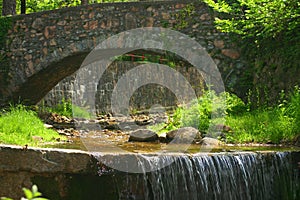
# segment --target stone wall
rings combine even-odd
[[[104,73],[95,90],[97,90],[96,95],[94,91],[90,92],[86,89],[85,85],[78,86],[74,89],[74,82],[76,78],[76,74],[66,78],[58,84],[45,96],[41,102],[43,105],[50,106],[54,106],[62,102],[62,100],[72,100],[72,94],[76,93],[81,95],[83,101],[85,101],[86,106],[93,105],[93,102],[88,101],[95,101],[97,113],[104,113],[111,112],[111,96],[120,78],[130,70],[137,66],[138,66],[144,63],[125,61],[114,61],[107,69]],[[141,87],[132,94],[130,101],[130,110],[141,110],[148,109],[152,106],[157,104],[166,107],[177,106],[178,101],[174,93],[165,87],[157,84],[148,84]],[[197,97],[201,96],[205,83],[203,78],[196,68],[185,62],[180,62],[173,68],[176,70],[189,82]],[[188,90],[182,86],[177,85],[176,88],[180,89],[179,93],[183,94]],[[170,79],[169,81],[175,84],[177,83],[172,80],[175,77],[165,77],[165,79]],[[84,79],[88,79],[91,77],[80,77]],[[87,74],[94,73],[95,72],[91,72]]]
[[[227,89],[242,95],[244,91],[239,82],[240,76],[246,67],[239,50],[225,34],[217,31],[214,27],[214,17],[208,6],[200,1],[185,1],[173,0],[175,1],[149,2],[113,3],[101,4],[96,4],[43,12],[26,15],[15,16],[11,18],[11,27],[8,31],[6,38],[4,38],[6,45],[0,47],[0,52],[5,58],[8,67],[2,67],[2,71],[0,75],[0,96],[1,104],[10,100],[17,101],[21,100],[29,104],[33,104],[39,101],[60,81],[77,70],[86,55],[101,41],[112,35],[119,33],[123,31],[141,27],[163,27],[177,30],[193,38],[205,48],[216,63],[220,70]]]
[[[0,145],[0,196],[6,196],[15,199],[20,199],[23,195],[22,187],[30,188],[34,184],[38,185],[39,190],[47,198],[53,200],[79,200],[86,199],[93,200],[103,199],[107,200],[114,199],[131,199],[130,196],[136,199],[146,199],[148,193],[160,192],[161,196],[166,193],[162,190],[150,190],[165,187],[178,197],[177,191],[186,188],[184,192],[197,193],[202,196],[211,198],[212,192],[207,190],[199,190],[208,184],[212,190],[221,195],[229,194],[217,191],[216,184],[220,184],[221,191],[226,191],[227,178],[231,176],[229,192],[232,196],[248,194],[248,197],[252,197],[256,194],[265,199],[272,197],[279,200],[285,197],[296,198],[299,193],[299,179],[298,164],[300,151],[288,151],[284,153],[268,151],[262,152],[217,153],[191,154],[187,155],[178,153],[159,155],[152,154],[116,153],[103,152],[99,154],[71,149],[65,149],[25,148],[14,146]],[[149,156],[148,164],[154,164],[151,159],[167,162],[160,159],[172,160],[176,161],[165,168],[145,174],[137,174],[119,171],[106,166],[101,161],[106,161],[118,162],[124,165],[124,161],[131,161],[134,167],[134,163],[145,164],[142,160]],[[195,181],[198,176],[210,176],[213,178],[199,182]],[[247,170],[246,173],[258,175],[252,178],[244,175],[242,171],[236,169]],[[202,166],[206,168],[201,175],[195,172],[197,168]],[[170,181],[175,187],[168,185],[164,182],[158,185],[157,180]],[[192,176],[186,176],[187,180],[171,178],[187,174]],[[192,161],[196,158],[202,158],[203,163]],[[235,165],[233,157],[240,161],[239,165]],[[216,169],[216,174],[210,174],[210,169]],[[193,184],[197,186],[194,191],[189,186]],[[241,190],[234,190],[236,185],[240,185]],[[179,158],[189,158],[189,162]],[[244,191],[257,191],[250,194]],[[285,154],[286,156],[279,157],[281,154]],[[253,155],[248,159],[247,155]],[[212,162],[215,160],[223,162]],[[155,162],[155,167],[159,166]]]

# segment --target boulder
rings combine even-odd
[[[158,138],[161,143],[167,143],[168,142],[166,137],[166,133],[162,133],[158,136],[160,137]]]
[[[209,137],[204,137],[200,142],[201,145],[210,146],[219,146],[221,143],[222,142],[217,139]]]
[[[129,141],[146,142],[150,142],[158,140],[158,135],[154,132],[150,130],[144,129],[139,129],[137,130],[136,130],[130,133]]]
[[[166,138],[168,142],[179,143],[196,143],[200,141],[202,139],[201,134],[198,129],[196,129],[192,127],[184,127],[176,130],[171,131],[166,134]]]
[[[120,130],[120,128],[118,124],[119,123],[113,122],[109,122],[108,125],[104,126],[104,129],[113,130]]]

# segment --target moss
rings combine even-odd
[[[175,18],[177,23],[176,24],[173,28],[176,30],[181,30],[188,27],[190,23],[187,19],[187,17],[189,17],[193,18],[194,12],[195,14],[195,5],[193,3],[187,4],[183,9],[176,13],[171,16]]]
[[[9,71],[9,67],[6,55],[5,48],[5,47],[7,43],[7,38],[8,30],[11,28],[12,24],[12,18],[10,17],[0,17],[0,57],[0,73],[1,71],[0,79],[0,83],[3,85],[7,84],[9,76],[8,75]]]
[[[0,17],[0,46],[3,46],[5,44],[6,38],[8,31],[11,27],[12,23],[12,21],[11,17]]]

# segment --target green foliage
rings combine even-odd
[[[284,92],[281,93],[281,98],[277,105],[270,107],[264,106],[254,110],[249,110],[239,115],[230,115],[226,117],[226,124],[232,128],[234,132],[227,134],[227,142],[241,143],[250,142],[267,143],[265,142],[277,143],[291,141],[295,138],[300,134],[300,127],[299,123],[300,117],[300,92],[299,87],[295,87],[294,91],[287,96],[286,96]]]
[[[78,106],[74,105],[72,107],[72,112],[74,117],[89,119],[91,118],[91,113],[90,113],[86,110]]]
[[[22,200],[49,200],[47,199],[42,197],[42,192],[41,194],[38,190],[38,187],[35,185],[33,185],[31,190],[27,189],[28,188],[23,188],[23,191],[25,195],[25,199],[23,196],[21,199]],[[5,197],[1,197],[1,200],[13,200],[13,199]]]
[[[11,17],[1,17],[0,15],[0,47],[4,48],[7,44],[7,40],[6,37],[8,33],[8,31],[11,27],[12,25],[12,21]],[[1,68],[0,70],[3,74],[3,78],[2,83],[6,83],[8,78],[8,74],[9,68],[7,62],[6,52],[5,51],[1,51],[4,49],[0,49],[0,68]],[[1,9],[0,11],[1,13]]]
[[[293,34],[296,29],[299,28],[300,10],[300,4],[298,0],[227,0],[220,0],[216,1],[212,0],[203,0],[211,7],[218,12],[223,13],[222,19],[216,17],[216,24],[219,29],[225,32],[231,32],[239,34],[245,37],[256,37],[263,38],[276,37],[282,34]]]
[[[146,53],[142,54],[137,53],[131,54],[126,54],[118,56],[113,57],[113,61],[130,61],[140,63],[158,63],[167,65],[172,68],[175,68],[176,66],[175,55],[169,52],[166,52],[165,55],[161,55],[149,54]]]
[[[189,25],[188,21],[186,21],[187,16],[188,17],[191,17],[192,15],[195,11],[195,6],[193,4],[189,4],[186,6],[179,12],[175,14],[176,24],[174,27],[175,30],[180,30],[185,28]]]
[[[0,17],[2,14],[2,12],[3,0],[0,0],[0,14],[1,12]]]
[[[63,137],[58,135],[55,131],[45,128],[43,123],[37,116],[36,112],[28,109],[22,105],[18,105],[14,107],[11,107],[9,111],[3,112],[0,116],[0,143],[11,144],[37,146],[45,142],[54,142],[58,139],[66,139]]]
[[[267,142],[278,144],[278,143],[291,141],[300,134],[300,91],[299,87],[295,87],[294,91],[287,96],[283,95],[279,103],[273,107],[261,107],[257,109],[251,110],[249,104],[245,104],[242,100],[235,95],[226,92],[218,95],[211,91],[205,92],[197,101],[192,103],[190,107],[186,108],[182,107],[178,108],[170,118],[167,124],[159,124],[149,128],[153,130],[162,133],[182,127],[189,126],[197,128],[202,132],[206,132],[209,131],[209,126],[223,123],[231,128],[233,130],[226,133],[226,142],[231,143],[246,143],[250,142],[263,143],[269,143]],[[219,113],[225,110],[225,122],[220,117],[212,118],[213,113]],[[226,101],[226,110],[223,106],[222,101]]]
[[[47,108],[45,109],[49,112],[56,113],[60,115],[68,117],[72,117],[73,113],[72,112],[72,105],[71,101],[63,99],[60,104],[58,104],[52,108],[50,107],[51,108]]]
[[[3,45],[5,45],[5,39],[9,29],[10,29],[12,24],[11,17],[0,17],[0,43],[1,47]]]
[[[279,107],[285,111],[285,115],[287,115],[287,117],[293,118],[294,122],[295,122],[293,127],[293,131],[297,132],[300,134],[300,97],[300,90],[299,86],[296,86],[293,92],[290,93],[288,101],[284,104],[283,105],[285,105],[285,109],[282,105],[283,108]]]
[[[204,94],[198,99],[196,103],[192,103],[192,105],[187,109],[182,110],[181,115],[182,121],[181,126],[191,126],[197,128],[202,132],[206,132],[211,124],[217,122],[219,117],[224,116],[224,114],[232,115],[233,114],[241,113],[246,107],[243,101],[235,95],[225,92],[221,94],[216,95],[214,91],[209,90],[209,91],[204,92]]]
[[[233,94],[227,92],[223,94],[225,94],[226,104],[226,114],[229,115],[238,115],[242,114],[246,111],[250,109],[248,104],[246,104],[237,96]]]
[[[177,128],[190,126],[198,129],[202,132],[206,132],[208,129],[211,123],[216,123],[220,121],[219,117],[223,116],[225,114],[231,115],[235,114],[239,114],[246,110],[247,110],[246,106],[243,101],[234,94],[230,94],[226,92],[219,95],[215,94],[215,92],[211,90],[205,91],[203,95],[196,100],[190,103],[189,107],[179,107],[169,119],[169,121],[160,132],[164,132],[170,130],[177,129]]]
[[[51,107],[42,107],[42,111],[45,112],[50,112],[54,113],[71,118],[74,116],[76,117],[89,119],[90,117],[91,119],[91,114],[87,111],[82,108],[72,104],[71,100],[67,100],[63,99],[60,104],[55,105],[57,106]]]
[[[79,0],[41,0],[27,0],[26,3],[26,12],[29,13],[41,11],[50,10],[67,7],[76,6],[81,4],[81,1]]]
[[[227,135],[226,142],[241,143],[250,142],[261,143],[265,143],[269,142],[274,143],[279,143],[285,141],[291,141],[296,132],[293,132],[294,119],[288,116],[280,109],[275,108],[270,110],[260,109],[253,111],[247,112],[242,115],[236,116],[230,116],[226,118],[226,124],[234,130],[233,133]]]
[[[164,133],[168,132],[168,131],[176,129],[175,127],[168,127],[168,129],[164,123],[159,123],[161,124],[156,124],[148,127],[148,129],[155,132],[159,135],[162,135]]]
[[[247,67],[252,77],[247,81],[248,89],[252,90],[251,102],[253,107],[258,106],[274,105],[277,100],[277,95],[280,90],[284,88],[291,88],[295,84],[299,84],[298,79],[292,77],[290,83],[286,83],[282,86],[278,85],[282,80],[282,76],[294,76],[293,72],[296,72],[299,65],[300,49],[300,0],[203,0],[218,13],[215,22],[217,29],[231,34],[232,38],[240,48],[244,59],[248,61]],[[251,86],[254,78],[256,84]],[[239,40],[242,35],[243,40]]]
[[[68,7],[76,6],[81,5],[81,0],[26,0],[26,13],[30,13],[43,11],[50,10],[58,9]],[[89,2],[90,4],[95,3],[100,3],[119,2],[126,2],[129,0],[89,0]],[[20,1],[17,0],[17,13],[20,13]],[[0,8],[2,5],[2,0],[0,0]]]

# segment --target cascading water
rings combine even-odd
[[[140,174],[121,173],[115,176],[119,195],[119,199],[136,199],[171,200],[197,200],[201,199],[224,200],[261,200],[276,199],[281,200],[285,199],[289,200],[296,199],[300,197],[299,169],[292,164],[292,153],[288,152],[270,152],[266,153],[259,153],[221,154],[223,153],[212,154],[175,155],[176,156],[165,155],[155,159],[151,156],[142,158],[147,160],[147,165],[153,165],[153,168],[157,167],[157,160],[161,166],[164,166],[164,162],[169,163],[176,157],[175,161],[171,164],[158,170],[147,172]]]

